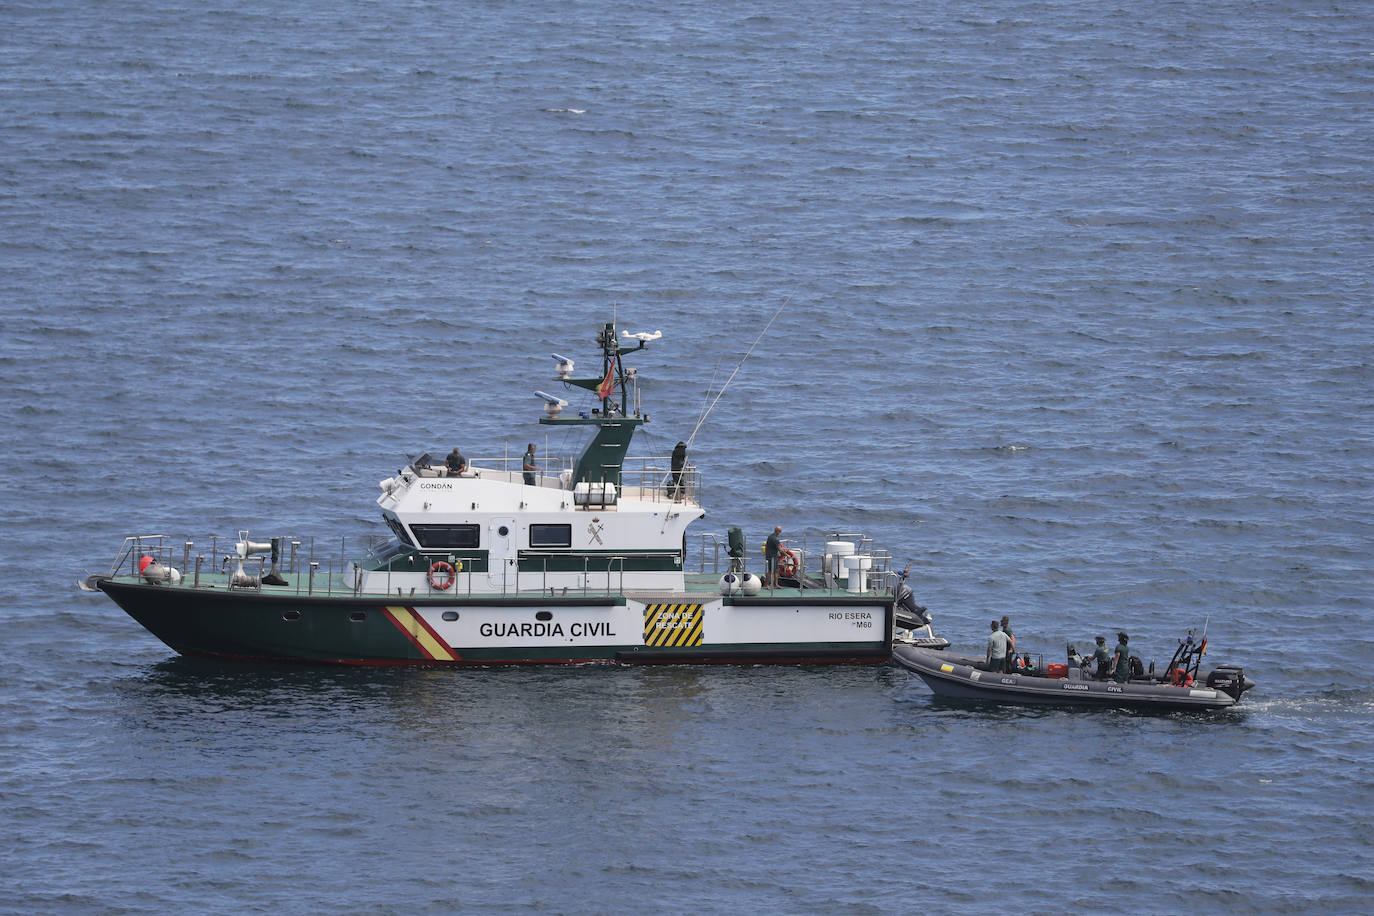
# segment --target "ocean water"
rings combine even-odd
[[[900,912],[1002,907],[1031,912],[1363,912],[1374,887],[1374,686],[1371,462],[1374,446],[1374,8],[1362,3],[1283,0],[902,3],[582,2],[103,4],[17,0],[0,6],[0,484],[7,496],[0,566],[0,911],[17,913]],[[919,681],[891,667],[363,671],[223,664],[178,658],[77,578],[107,568],[125,534],[304,533],[333,539],[381,532],[375,484],[421,448],[496,457],[545,440],[536,422],[555,352],[590,360],[596,326],[614,316],[627,329],[664,331],[638,364],[651,421],[633,451],[666,455],[735,375],[692,441],[709,514],[694,531],[863,532],[912,566],[918,595],[948,639],[977,647],[990,617],[1011,613],[1020,643],[1048,656],[1124,627],[1143,656],[1166,658],[1185,629],[1207,627],[1215,661],[1242,664],[1258,685],[1239,708],[1214,717],[972,707],[936,701]]]

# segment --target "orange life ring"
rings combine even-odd
[[[456,575],[453,565],[445,561],[436,561],[429,567],[428,576],[428,582],[433,589],[442,591],[451,588],[455,581]]]
[[[782,547],[779,552],[777,564],[779,577],[794,578],[796,574],[797,570],[796,554],[790,548]]]

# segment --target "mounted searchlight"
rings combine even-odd
[[[570,378],[575,362],[571,359],[555,353],[551,357],[558,361],[556,369],[556,375],[559,380],[566,380]]]
[[[266,554],[272,551],[272,541],[255,541],[247,540],[246,532],[241,532],[241,540],[236,541],[234,545],[236,555],[240,560],[253,555]]]
[[[547,416],[551,418],[557,417],[561,412],[562,408],[568,406],[568,401],[554,396],[542,391],[535,390],[535,394],[545,401],[545,411]]]

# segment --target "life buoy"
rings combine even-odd
[[[780,549],[778,557],[778,576],[781,578],[794,578],[797,571],[797,567],[796,554],[790,549],[784,547]]]
[[[442,591],[450,588],[455,583],[456,573],[453,565],[445,561],[436,561],[428,569],[428,582],[433,589]]]
[[[1193,679],[1183,667],[1173,669],[1171,679],[1174,686],[1187,687],[1192,685]]]

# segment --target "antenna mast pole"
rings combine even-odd
[[[796,291],[785,298],[782,304],[759,333],[738,364],[698,422],[692,433],[687,440],[687,445],[690,447],[697,433],[705,422],[711,411],[723,395],[735,376],[741,369],[745,361],[777,318],[785,309]]]

